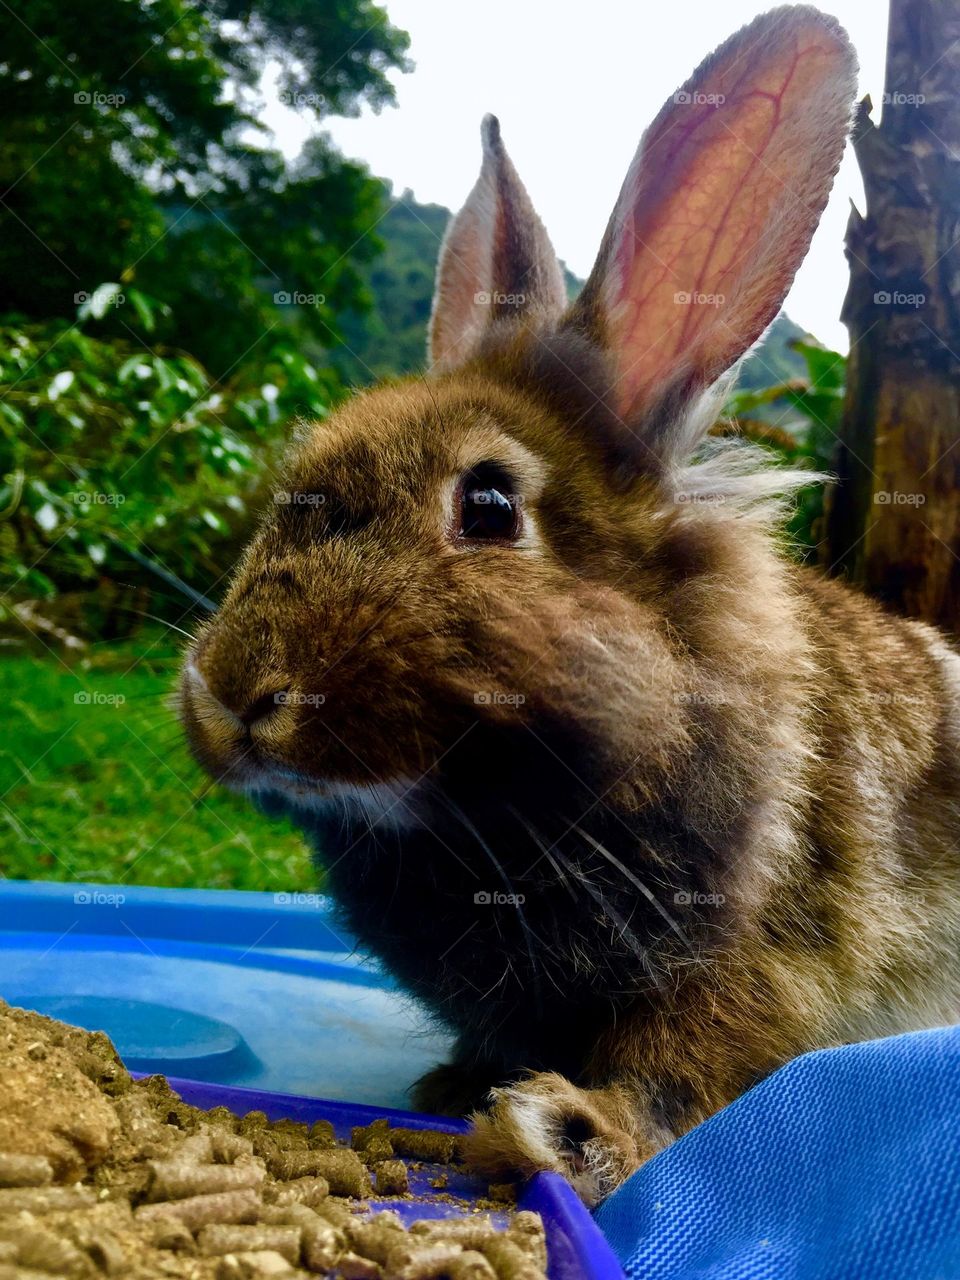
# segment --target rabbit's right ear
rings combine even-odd
[[[515,322],[557,320],[566,306],[566,291],[562,272],[548,236],[505,149],[496,117],[487,115],[482,124],[483,161],[480,175],[464,206],[449,225],[441,248],[429,333],[428,354],[430,366],[439,371],[455,367],[473,356],[489,325],[497,319]]]
[[[808,6],[778,8],[757,18],[707,58],[644,134],[614,209],[592,274],[563,324],[605,349],[611,366],[603,399],[632,434],[638,457],[685,462],[710,422],[704,415],[688,412],[702,393],[742,356],[776,315],[810,243],[842,155],[856,87],[856,58],[837,21]]]

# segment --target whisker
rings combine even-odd
[[[654,985],[659,988],[659,978],[653,969],[647,949],[640,942],[627,923],[613,907],[607,903],[602,893],[593,886],[583,871],[572,864],[555,847],[553,853],[574,879],[579,881],[590,896],[598,905],[605,916],[613,922],[619,930],[622,938],[640,961]]]
[[[515,889],[509,876],[489,845],[459,805],[454,803],[449,797],[443,796],[444,802],[455,806],[460,822],[473,837],[490,860],[508,893],[513,899],[518,921],[524,933],[525,945],[530,963],[531,975],[538,1012],[543,1013],[543,1000],[540,979],[541,969],[561,994],[564,994],[547,970],[542,966],[538,969],[533,943],[535,936],[529,925]]]
[[[649,888],[645,885],[621,862],[594,837],[574,823],[569,828],[575,831],[598,853],[620,872],[633,885],[641,891],[687,948],[692,948],[692,943],[673,917],[659,901]]]

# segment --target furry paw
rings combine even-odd
[[[640,1140],[638,1114],[626,1089],[620,1086],[586,1090],[577,1087],[560,1075],[540,1072],[519,1083],[492,1090],[490,1111],[472,1116],[473,1128],[462,1142],[468,1164],[493,1176],[523,1178],[543,1169],[564,1175],[587,1206],[597,1204],[641,1165],[661,1143]]]

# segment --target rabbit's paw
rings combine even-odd
[[[600,1089],[581,1089],[556,1073],[538,1073],[521,1082],[492,1090],[490,1111],[472,1116],[472,1130],[461,1142],[469,1165],[493,1176],[527,1176],[545,1169],[565,1176],[586,1205],[595,1205],[627,1178],[653,1151],[651,1144],[638,1140],[638,1118],[627,1089],[615,1085]]]

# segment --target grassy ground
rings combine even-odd
[[[202,796],[206,780],[188,754],[168,700],[178,662],[176,647],[157,633],[118,645],[94,644],[80,658],[0,648],[0,699],[5,727],[0,738],[0,874],[6,877],[280,891],[312,887],[317,879],[299,837],[286,825],[267,821],[239,797],[215,789]]]

